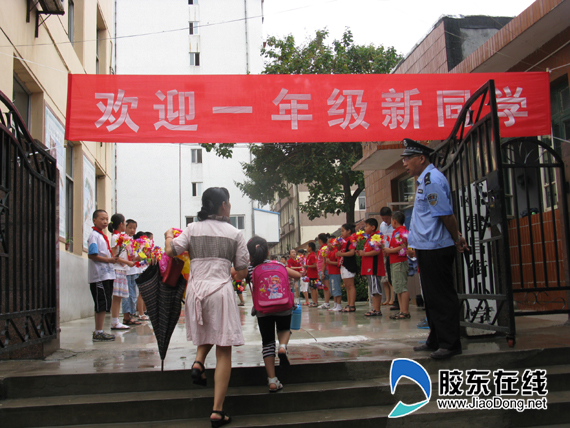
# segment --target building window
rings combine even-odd
[[[65,223],[66,235],[66,247],[71,253],[73,250],[73,201],[74,179],[74,147],[72,143],[68,142],[66,144],[66,182],[65,186],[66,198],[66,214]]]
[[[68,0],[68,12],[67,10],[68,18],[68,37],[72,45],[74,44],[74,0]]]
[[[30,118],[31,116],[31,95],[23,84],[19,80],[18,78],[14,76],[13,85],[13,96],[12,100],[19,113],[23,120],[26,127],[30,130],[31,128]]]
[[[188,5],[198,5],[198,0],[188,0]]]
[[[367,210],[366,209],[366,197],[364,193],[361,193],[358,198],[358,210],[363,211]]]
[[[192,154],[192,163],[197,163],[201,164],[202,162],[202,149],[193,149],[191,150]]]
[[[190,55],[190,65],[193,66],[200,66],[200,54],[195,52],[191,52]]]
[[[186,225],[190,224],[191,223],[199,221],[197,220],[199,219],[195,216],[186,216]]]
[[[245,228],[245,216],[241,215],[237,215],[235,216],[230,216],[230,223],[235,227],[240,230],[244,230]]]
[[[192,196],[201,196],[202,194],[202,183],[200,182],[193,182],[192,185]]]
[[[189,34],[192,35],[197,35],[198,33],[198,29],[199,27],[198,22],[189,21]]]
[[[398,181],[398,202],[408,202],[412,203],[415,195],[415,186],[414,177],[408,177]]]
[[[555,168],[544,167],[540,167],[542,182],[542,195],[544,211],[552,210],[552,208],[556,209],[558,204],[557,184]],[[540,156],[539,160],[541,164],[551,164],[555,162],[555,160],[551,154],[546,150],[541,148],[539,150]],[[556,151],[556,144],[553,145],[552,139],[544,137],[540,139]]]
[[[552,132],[555,140],[553,148],[560,154],[561,152],[561,144],[562,140],[570,140],[570,92],[568,80],[566,77],[559,83],[551,88],[551,108]]]

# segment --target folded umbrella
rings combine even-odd
[[[181,275],[179,277],[175,287],[167,285],[162,282],[158,265],[151,265],[142,273],[136,281],[141,295],[147,308],[147,313],[151,322],[157,342],[160,356],[162,361],[161,368],[163,372],[164,366],[164,361],[173,331],[177,324],[180,316],[183,297],[187,282],[185,278]]]

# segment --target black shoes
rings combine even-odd
[[[441,348],[439,348],[439,349],[431,354],[430,355],[431,358],[436,360],[440,360],[449,358],[455,355],[461,354],[463,350],[459,349],[453,350]]]
[[[192,365],[191,373],[191,377],[193,381],[193,385],[194,384],[202,386],[207,386],[207,379],[201,376],[205,373],[205,369],[204,364],[198,361],[195,361]],[[199,369],[192,367],[196,364],[200,365],[200,369]]]
[[[421,352],[426,351],[433,352],[436,350],[432,348],[431,348],[426,344],[422,344],[424,345],[417,346],[412,349],[416,352]]]

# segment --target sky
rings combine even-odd
[[[310,36],[314,36],[315,31],[326,27],[330,33],[329,40],[340,39],[346,27],[351,29],[356,44],[394,46],[399,53],[406,55],[427,34],[442,15],[464,15],[516,16],[535,1],[533,0],[354,0],[264,0],[264,37],[271,36],[283,37],[291,33],[295,38],[296,44],[300,44]]]

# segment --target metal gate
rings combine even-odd
[[[454,268],[456,285],[463,310],[462,326],[468,329],[475,328],[506,333],[509,339],[514,341],[515,328],[511,281],[509,245],[505,207],[503,203],[503,181],[499,127],[494,82],[490,81],[475,92],[462,108],[450,136],[436,151],[435,165],[446,175],[450,185],[454,207],[460,230],[468,242],[470,250],[457,259]]]
[[[563,160],[547,141],[542,141],[537,138],[517,138],[502,143],[502,157],[505,174],[505,204],[507,208],[511,266],[515,307],[515,316],[520,316],[563,313],[570,313],[568,306],[568,291],[570,287],[565,276],[564,255],[570,254],[570,236],[568,216],[567,185]]]
[[[56,218],[58,177],[55,159],[33,140],[16,109],[5,94],[0,91],[0,100],[4,105],[4,114],[0,114],[0,358],[8,356],[21,356],[21,350],[57,338],[57,256],[58,234]],[[26,352],[26,356],[38,356],[29,352],[30,348]]]
[[[565,296],[570,284],[565,283],[564,251],[569,254],[568,210],[565,191],[558,199],[560,185],[566,183],[562,159],[551,147],[535,138],[522,138],[501,143],[494,82],[491,80],[477,90],[465,104],[449,137],[437,148],[434,163],[446,176],[450,185],[454,207],[460,230],[467,240],[470,250],[457,259],[454,268],[455,280],[463,311],[462,327],[470,334],[481,334],[485,331],[505,333],[511,347],[515,342],[515,316],[554,313],[569,313]]]

